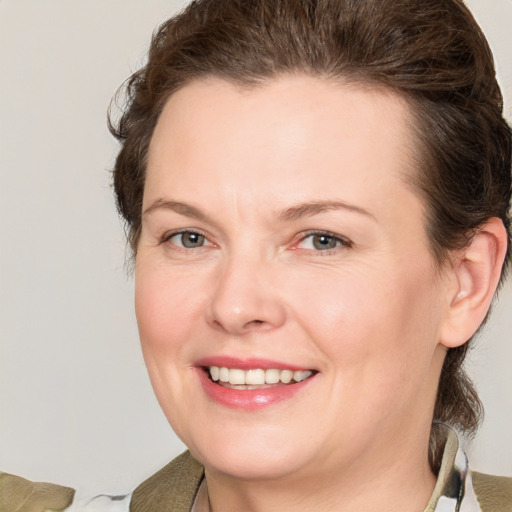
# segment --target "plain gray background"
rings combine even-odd
[[[106,130],[106,111],[111,97],[124,79],[142,63],[153,28],[184,5],[184,1],[75,0],[0,0],[0,466],[4,470],[36,480],[50,481],[105,492],[127,492],[184,448],[168,426],[152,393],[140,353],[132,303],[133,283],[124,268],[125,241],[113,202],[108,169],[112,166],[116,145]],[[512,285],[508,281],[490,324],[471,356],[470,366],[487,410],[486,422],[470,451],[474,469],[512,475]],[[487,34],[495,53],[509,120],[512,112],[512,0],[470,0],[469,4]]]

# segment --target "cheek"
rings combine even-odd
[[[138,255],[135,279],[135,307],[143,355],[154,391],[162,409],[179,437],[186,431],[187,419],[190,412],[182,408],[191,402],[188,394],[193,387],[189,383],[195,378],[192,363],[194,359],[193,349],[189,341],[200,340],[204,338],[199,330],[201,325],[199,317],[204,308],[201,303],[202,298],[193,277],[184,272],[171,274],[168,269],[153,261],[147,262]]]
[[[202,340],[206,338],[200,330],[203,309],[201,291],[197,278],[182,272],[169,273],[168,266],[159,266],[157,262],[147,262],[137,260],[135,295],[135,307],[142,351],[149,376],[156,396],[166,416],[179,436],[182,429],[180,418],[186,417],[186,413],[180,412],[182,404],[191,403],[186,394],[191,390],[190,381],[193,377],[194,346],[197,350],[197,343],[190,343],[191,340]]]
[[[419,268],[413,266],[395,268],[389,264],[377,267],[366,266],[360,271],[316,275],[314,279],[296,283],[295,292],[297,311],[296,316],[331,364],[339,369],[338,375],[351,383],[380,380],[394,384],[409,380],[413,371],[423,374],[428,372],[431,358],[437,344],[440,311],[436,304],[438,299],[429,263]],[[385,273],[380,268],[388,268]],[[349,374],[355,378],[348,379]]]
[[[170,272],[165,268],[160,268],[158,263],[152,263],[147,264],[142,260],[137,262],[135,285],[135,308],[142,346],[144,350],[148,349],[166,351],[171,350],[173,346],[182,347],[198,324],[200,312],[203,308],[203,292],[197,275],[190,275],[186,272]]]

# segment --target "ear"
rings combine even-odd
[[[503,263],[506,255],[508,239],[507,232],[501,219],[493,218],[478,228],[470,243],[452,262],[452,266],[449,271],[453,278],[448,297],[449,301],[447,314],[441,327],[441,334],[440,343],[447,348],[460,346],[470,339],[485,319],[500,279]]]

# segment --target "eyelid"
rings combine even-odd
[[[189,233],[193,233],[202,236],[207,242],[206,246],[210,246],[215,245],[210,240],[208,235],[203,231],[199,229],[193,228],[181,228],[179,229],[173,230],[165,232],[161,237],[158,243],[158,245],[164,244],[174,237],[182,234]],[[191,250],[191,248],[187,248],[187,250]]]
[[[335,239],[336,241],[340,242],[340,246],[333,249],[325,249],[324,251],[318,250],[314,250],[312,251],[320,253],[322,252],[327,254],[338,249],[349,248],[353,246],[353,242],[346,237],[333,232],[328,231],[324,230],[309,230],[299,234],[297,240],[293,244],[293,249],[301,249],[297,245],[305,240],[310,237],[317,236],[323,236]]]
[[[323,253],[327,254],[336,250],[344,248],[349,248],[353,246],[353,242],[346,237],[330,231],[322,230],[309,230],[298,234],[292,245],[292,249],[302,249],[297,245],[299,244],[308,238],[316,236],[325,236],[336,240],[340,245],[337,247],[332,249],[318,250],[310,250],[313,252]],[[181,228],[165,232],[161,237],[158,243],[158,245],[164,244],[171,240],[173,237],[187,233],[193,233],[202,236],[206,241],[205,245],[206,247],[215,245],[210,239],[208,234],[199,229],[193,228]],[[188,251],[195,249],[199,249],[205,246],[201,246],[196,248],[183,248]],[[176,248],[180,249],[179,245],[174,244]],[[311,249],[303,249],[307,251]]]

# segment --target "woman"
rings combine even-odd
[[[510,510],[510,480],[471,474],[452,427],[470,435],[476,429],[481,411],[477,394],[460,368],[471,339],[484,320],[509,258],[511,131],[502,116],[502,102],[486,40],[462,3],[455,1],[262,1],[243,2],[212,0],[195,3],[160,28],[152,43],[148,64],[128,82],[129,103],[114,133],[123,144],[113,174],[119,209],[127,222],[135,261],[137,317],[144,355],[155,393],[172,427],[190,449],[122,501],[133,510]]]

